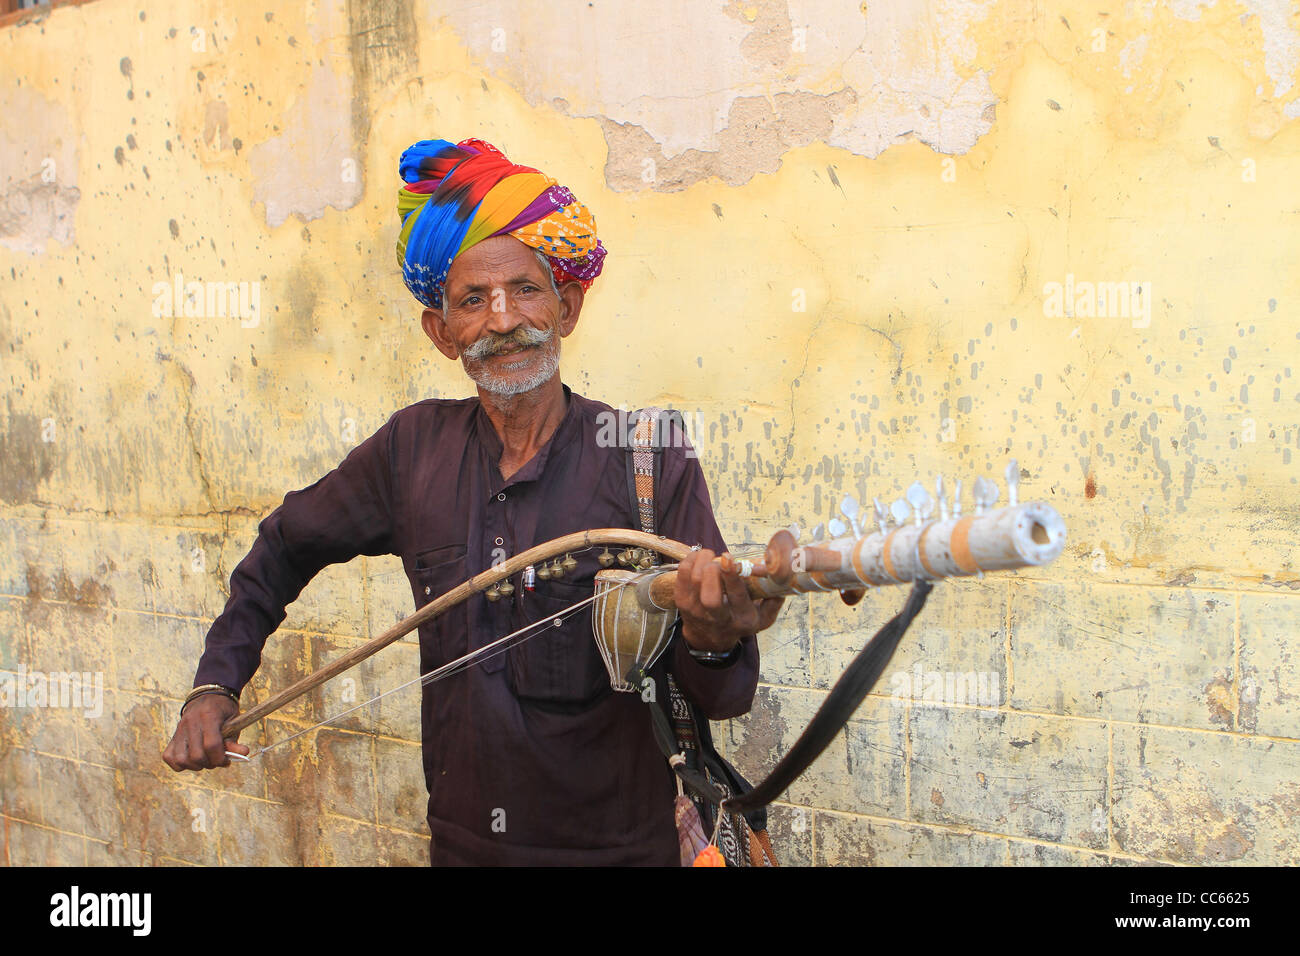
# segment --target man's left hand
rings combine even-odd
[[[683,622],[682,634],[688,645],[697,650],[724,653],[730,652],[742,637],[764,630],[773,623],[784,601],[784,597],[768,598],[756,601],[750,596],[744,580],[734,570],[725,574],[711,550],[703,549],[691,553],[681,560],[675,582],[674,597]]]

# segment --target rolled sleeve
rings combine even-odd
[[[676,639],[672,668],[674,678],[687,697],[695,702],[705,717],[711,720],[722,720],[746,714],[751,708],[757,685],[758,671],[758,659],[757,640],[753,635],[744,637],[741,642],[742,651],[738,659],[723,668],[703,664],[691,657],[686,642],[678,635]]]

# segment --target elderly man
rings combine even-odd
[[[476,399],[422,401],[399,411],[319,482],[290,494],[263,522],[251,551],[232,573],[229,601],[208,635],[192,693],[164,759],[175,770],[228,766],[227,749],[247,754],[247,747],[221,737],[221,724],[237,712],[239,692],[259,665],[262,646],[308,581],[323,567],[361,555],[400,555],[418,606],[505,558],[558,536],[594,527],[639,527],[628,489],[625,449],[597,439],[604,405],[572,393],[559,377],[560,340],[573,332],[605,254],[589,212],[569,191],[530,167],[514,165],[487,142],[417,142],[401,158],[399,257],[407,285],[423,305],[422,328],[443,356],[460,362],[477,387]],[[423,756],[433,864],[677,864],[680,852],[672,814],[675,785],[639,695],[613,692],[591,636],[588,612],[450,679],[422,689]],[[672,441],[663,450],[658,492],[659,534],[702,546],[682,563],[676,586],[681,629],[660,663],[703,716],[719,720],[748,711],[756,684],[758,657],[754,633],[772,623],[781,601],[754,602],[735,574],[724,574],[713,557],[724,550],[699,464]],[[419,630],[422,673],[591,595],[598,554],[581,553],[573,573],[491,600],[480,594]]]

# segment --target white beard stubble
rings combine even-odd
[[[498,372],[488,368],[482,360],[496,353],[495,343],[499,337],[489,334],[468,347],[462,355],[463,366],[468,376],[480,387],[490,393],[501,396],[514,396],[534,390],[550,380],[558,369],[560,354],[560,339],[553,330],[526,329],[523,334],[535,347],[542,349],[542,360],[533,373],[522,379],[516,379],[504,374],[510,371],[509,365]],[[531,348],[520,354],[525,362],[534,359]]]

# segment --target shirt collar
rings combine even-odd
[[[496,493],[517,483],[536,480],[541,477],[552,453],[557,453],[581,433],[581,401],[573,396],[570,387],[561,383],[566,404],[566,412],[555,432],[533,457],[508,480],[502,480],[498,466],[504,447],[481,402],[477,400],[476,420],[478,437],[491,466],[488,473],[493,476],[492,493]]]

